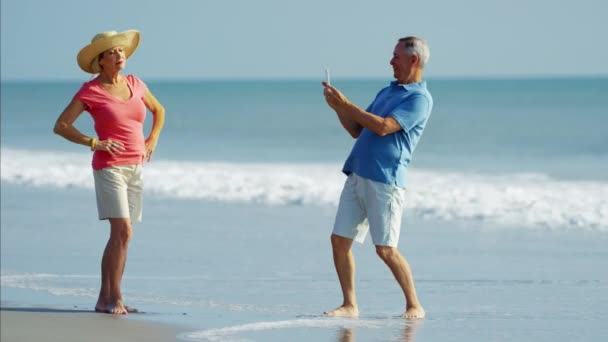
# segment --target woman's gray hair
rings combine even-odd
[[[93,74],[97,74],[101,73],[102,69],[101,64],[100,66],[99,61],[103,58],[105,51],[103,51],[95,58],[93,60],[91,64],[91,69],[93,72]]]
[[[400,38],[398,42],[404,42],[406,51],[409,56],[416,55],[419,57],[420,62],[420,66],[423,67],[427,64],[430,54],[430,52],[427,43],[423,39],[413,36],[407,36],[409,37]]]
[[[94,59],[91,64],[91,69],[93,72],[93,74],[98,74],[100,73],[102,69],[100,64],[99,63],[99,57],[98,57]],[[101,56],[103,53],[100,55]]]

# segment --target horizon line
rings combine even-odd
[[[506,81],[527,80],[566,80],[577,79],[581,80],[588,79],[601,79],[608,78],[608,73],[604,74],[582,74],[570,75],[566,74],[560,75],[499,75],[477,76],[434,76],[424,77],[423,80],[430,81],[498,81],[502,80]],[[150,77],[145,79],[146,82],[227,82],[231,81],[250,82],[260,82],[311,81],[323,81],[322,79],[311,77],[274,77],[270,78],[256,77],[245,77],[241,78],[231,77],[211,77],[207,78],[203,77],[198,78],[192,77],[187,78],[183,77],[170,78],[162,77]],[[66,82],[81,82],[91,78],[85,74],[86,77],[80,78],[0,78],[0,83],[23,83],[38,82],[43,83]],[[390,76],[384,77],[358,76],[360,77],[335,77],[333,81],[377,81],[389,79],[393,80],[395,78]]]

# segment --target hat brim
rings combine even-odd
[[[129,30],[110,36],[97,39],[93,42],[81,49],[77,56],[77,61],[80,68],[87,73],[97,73],[93,69],[92,65],[95,58],[96,58],[103,52],[117,46],[122,46],[124,49],[125,55],[127,59],[133,54],[139,45],[140,37],[140,32],[136,30]]]

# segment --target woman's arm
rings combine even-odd
[[[146,154],[146,160],[151,161],[152,156],[159,138],[162,129],[164,125],[165,117],[165,109],[149,90],[146,91],[144,98],[144,102],[146,106],[150,111],[154,117],[151,131],[149,136],[146,140],[145,144]]]
[[[74,121],[79,117],[82,112],[86,109],[84,103],[79,100],[74,98],[61,114],[57,120],[53,130],[55,134],[57,134],[72,142],[83,145],[91,146],[93,138],[87,136],[82,133],[73,126]]]
[[[117,153],[122,153],[125,149],[122,142],[109,139],[104,141],[100,141],[93,137],[86,136],[72,125],[75,121],[86,108],[85,104],[81,101],[75,98],[74,98],[61,114],[57,120],[53,130],[55,134],[57,134],[72,142],[83,145],[88,146],[93,150],[101,150],[106,151],[113,156]]]

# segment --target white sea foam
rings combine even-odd
[[[98,291],[96,288],[77,286],[81,283],[89,283],[94,280],[97,282],[99,277],[87,275],[63,275],[39,273],[11,273],[9,274],[3,273],[0,278],[0,286],[3,288],[8,288],[25,289],[46,292],[52,295],[59,296],[72,296],[79,297],[96,298]]]
[[[246,332],[253,332],[265,330],[287,329],[300,328],[344,328],[348,329],[357,328],[377,328],[382,326],[379,321],[369,320],[357,320],[342,318],[313,318],[311,319],[300,319],[277,321],[257,322],[214,329],[210,329],[187,333],[180,335],[181,338],[192,341],[234,341],[239,340],[236,335]]]
[[[49,294],[53,296],[64,297],[80,297],[94,299],[98,297],[99,291],[98,287],[100,275],[92,275],[56,274],[39,273],[3,272],[0,276],[0,289],[13,289],[30,290]],[[123,291],[123,295],[131,302],[140,303],[168,305],[172,306],[217,309],[235,312],[270,313],[274,314],[287,312],[289,305],[279,305],[263,306],[239,303],[230,303],[194,294],[176,294],[171,290],[168,295],[163,291],[157,292],[133,293],[129,291]],[[167,276],[124,276],[128,281],[136,283],[141,282],[147,283],[151,281],[156,282],[163,282],[171,286],[191,282],[197,283],[205,279],[198,276],[177,277]]]
[[[499,224],[532,227],[566,227],[608,231],[608,182],[557,180],[542,174],[482,175],[478,174],[412,169],[409,175],[410,187],[407,193],[406,214],[433,219],[486,221]],[[341,164],[305,163],[248,163],[177,161],[157,160],[145,166],[146,193],[180,199],[196,199],[226,202],[259,203],[271,205],[337,205],[344,178],[340,171]],[[59,152],[21,150],[10,148],[1,148],[1,182],[33,186],[63,188],[70,187],[93,188],[90,164],[90,155]]]

